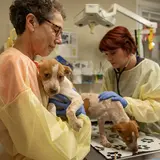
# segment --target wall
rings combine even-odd
[[[1,8],[0,11],[0,20],[1,18],[0,25],[0,47],[1,49],[4,43],[8,37],[11,26],[9,19],[9,6],[11,5],[12,1],[13,0],[4,0],[6,1],[1,0],[0,3]]]

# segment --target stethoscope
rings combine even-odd
[[[126,68],[129,64],[131,60],[131,57],[127,62],[124,68],[120,71],[118,69],[114,69],[116,75],[117,89],[118,94],[121,96],[120,92],[119,85],[120,78],[122,74],[125,70]]]

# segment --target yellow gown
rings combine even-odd
[[[123,72],[121,75],[119,83],[119,88],[121,95],[125,98],[128,103],[127,108],[126,106],[125,110],[129,115],[134,117],[139,123],[141,130],[149,134],[155,134],[153,133],[160,135],[160,68],[158,64],[148,59],[144,59],[143,61],[133,68],[129,70]],[[105,74],[102,87],[103,91],[115,91],[117,94],[117,87],[116,76],[114,71],[113,68],[108,68]]]
[[[0,56],[0,143],[4,146],[5,150],[10,156],[10,160],[82,160],[86,156],[90,149],[91,129],[91,124],[89,118],[86,116],[81,114],[79,117],[84,121],[84,125],[80,132],[76,132],[71,129],[67,122],[62,121],[61,119],[57,117],[52,115],[47,109],[47,104],[48,100],[43,91],[43,89],[38,81],[37,76],[37,69],[34,63],[26,56],[14,48],[10,48],[3,52]]]

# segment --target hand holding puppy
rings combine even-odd
[[[56,112],[57,116],[66,116],[66,111],[71,102],[67,97],[61,94],[57,94],[54,98],[50,98],[49,101],[49,103],[54,103],[57,108],[60,108],[62,109],[60,110],[57,109]],[[79,116],[81,114],[85,114],[86,116],[85,110],[83,105],[81,105],[81,107],[77,110],[76,115],[77,116]]]

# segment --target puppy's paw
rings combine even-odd
[[[83,126],[83,121],[81,119],[77,119],[76,121],[71,123],[71,127],[76,131],[78,132]]]
[[[48,110],[51,114],[56,115],[56,107],[53,103],[49,103],[48,106]]]
[[[104,147],[111,148],[112,146],[112,144],[108,141],[101,141],[101,143]]]

